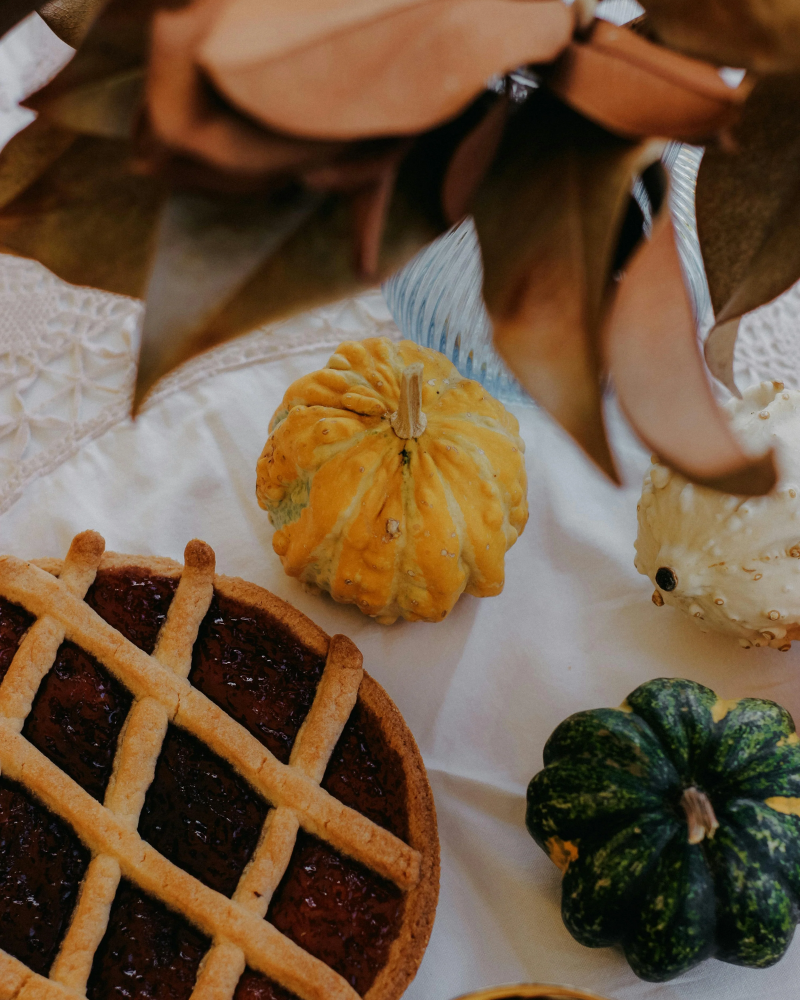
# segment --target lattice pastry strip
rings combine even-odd
[[[289,864],[299,825],[408,890],[419,880],[421,855],[393,835],[332,798],[319,787],[327,763],[357,697],[361,674],[359,652],[343,637],[333,637],[314,703],[298,736],[288,765],[282,764],[237,723],[187,682],[193,644],[213,591],[213,553],[201,542],[193,553],[187,546],[187,566],[152,658],[141,651],[95,614],[82,600],[94,577],[104,543],[94,532],[76,537],[58,580],[34,566],[9,557],[0,560],[0,594],[26,607],[38,619],[20,646],[0,691],[0,707],[6,710],[0,721],[0,767],[13,779],[20,780],[78,832],[94,854],[72,922],[49,981],[0,951],[0,1000],[51,1000],[81,997],[96,949],[102,937],[121,874],[208,933],[215,942],[201,969],[194,998],[231,996],[246,963],[308,1000],[354,1000],[358,996],[333,970],[301,949],[264,919],[271,896]],[[231,900],[176,867],[141,839],[135,829],[169,720],[177,722],[221,756],[273,804],[259,844]],[[36,691],[64,638],[70,639],[102,663],[132,691],[137,699],[124,729],[103,807],[19,734]]]
[[[65,638],[64,625],[45,613],[31,627],[23,639],[0,687],[0,716],[4,716],[8,723],[21,731],[41,682],[52,667],[59,649]],[[87,531],[75,536],[70,546],[61,575],[61,584],[82,601],[93,582],[106,543],[97,532]]]
[[[214,939],[230,938],[253,968],[282,983],[305,1000],[355,1000],[357,995],[338,974],[281,934],[274,926],[208,887],[175,866],[139,837],[129,816],[118,817],[109,809],[101,805],[10,726],[0,724],[0,768],[14,780],[22,781],[39,799],[76,829],[94,854],[96,876],[87,899],[86,919],[79,920],[72,963],[65,962],[62,968],[80,973],[87,962],[90,970],[95,948],[101,941],[120,875],[125,875],[145,891],[184,916]],[[10,979],[25,971],[25,988],[34,996],[82,996],[73,986],[58,985],[65,993],[53,993],[52,985],[6,955]]]
[[[153,698],[145,697],[134,702],[119,739],[114,768],[105,794],[105,807],[136,831],[147,791],[152,781],[169,722],[165,708]],[[96,950],[102,941],[121,876],[120,865],[115,857],[101,854],[93,857],[87,870],[70,925],[50,974],[50,979],[85,993]],[[199,628],[212,600],[215,563],[213,550],[203,542],[194,539],[186,546],[184,569],[165,622],[159,634],[153,657],[180,677],[187,677],[191,668],[192,652]]]
[[[50,614],[62,624],[66,637],[95,657],[138,698],[149,696],[162,703],[171,720],[201,740],[236,769],[269,803],[291,807],[301,817],[301,825],[311,833],[408,891],[420,881],[421,854],[385,829],[335,799],[298,769],[281,763],[256,738],[198,690],[128,641],[46,572],[12,557],[0,559],[0,593],[38,616]]]
[[[313,704],[295,740],[289,763],[317,783],[322,781],[327,765],[356,701],[363,674],[361,654],[348,638],[338,635],[332,637],[325,667]],[[289,865],[300,825],[297,814],[289,806],[279,806],[271,811],[266,820],[259,843],[237,886],[233,899],[261,918],[265,917],[273,894]],[[220,1000],[225,997],[232,997],[245,967],[245,954],[230,941],[222,939],[215,942],[202,964],[191,1000]]]

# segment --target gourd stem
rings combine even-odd
[[[427,418],[422,409],[422,389],[423,363],[414,363],[406,367],[402,373],[399,404],[398,409],[390,418],[392,428],[400,438],[406,440],[419,437],[425,430],[427,425]]]
[[[706,794],[695,787],[688,787],[683,793],[680,802],[686,816],[688,827],[688,840],[690,844],[695,845],[700,843],[707,837],[712,840],[719,825],[711,803]]]

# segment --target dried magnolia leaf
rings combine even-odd
[[[332,139],[409,134],[429,129],[457,114],[485,88],[485,81],[493,74],[503,73],[525,63],[551,61],[568,43],[574,27],[574,13],[560,0],[430,0],[426,2],[334,4],[313,0],[303,5],[303,17],[282,3],[253,0],[222,0],[194,57],[224,96],[241,109],[269,127],[296,135]],[[206,16],[208,8],[160,13],[154,24],[154,49],[158,50],[161,27],[180,20],[187,35],[193,31],[192,20]]]
[[[223,198],[197,194],[173,194],[165,204],[160,221],[152,272],[149,281],[134,404],[136,410],[147,392],[158,379],[182,362],[197,353],[197,336],[207,327],[210,317],[225,305],[247,281],[263,260],[271,255],[306,220],[323,199],[321,195],[297,191],[290,194],[272,197]]]
[[[40,177],[69,147],[75,139],[75,135],[43,120],[35,120],[10,140],[0,152],[0,210],[13,200]]]
[[[260,178],[265,175],[302,169],[328,162],[333,157],[346,151],[346,143],[314,142],[291,135],[279,135],[262,128],[236,112],[209,91],[208,81],[200,77],[193,60],[196,47],[207,28],[213,8],[207,4],[160,17],[154,27],[156,35],[148,71],[148,125],[157,143],[170,149],[175,153],[201,160],[215,169],[242,177]]]
[[[279,248],[278,252],[264,261],[232,300],[213,316],[203,331],[198,335],[195,345],[196,350],[205,350],[265,323],[283,318],[301,310],[311,308],[362,291],[370,284],[360,275],[353,250],[353,217],[351,208],[343,196],[330,196],[299,231]]]
[[[475,201],[474,213],[484,260],[484,298],[493,321],[496,346],[522,384],[613,479],[616,473],[605,434],[602,416],[601,362],[597,340],[611,278],[617,244],[634,177],[660,154],[660,143],[632,143],[614,136],[579,116],[545,91],[538,91],[511,120],[496,162]]]
[[[384,227],[398,172],[413,144],[413,140],[390,140],[382,144],[384,149],[375,155],[336,160],[323,166],[302,171],[301,176],[304,184],[312,189],[321,191],[346,193],[350,195],[353,210],[355,250],[359,270],[365,278],[374,278],[377,274]]]
[[[113,292],[139,297],[144,290],[157,215],[163,196],[161,186],[151,179],[133,176],[128,169],[129,151],[124,143],[80,136],[39,179],[0,212],[0,245],[17,254],[38,260],[64,280],[79,285],[88,285]]]
[[[800,276],[800,80],[800,76],[764,79],[758,83],[728,144],[707,149],[698,176],[696,202],[698,232],[717,324],[707,340],[706,357],[712,372],[734,392],[733,357],[739,317],[768,302],[789,288]]]
[[[548,86],[564,101],[587,117],[614,132],[632,138],[655,136],[691,141],[703,139],[735,120],[751,89],[748,81],[733,89],[725,84],[714,67],[654,44],[632,30],[597,20],[587,38],[573,40],[548,77]]]
[[[723,310],[747,276],[752,260],[780,217],[783,207],[800,183],[800,76],[764,79],[758,83],[743,110],[741,119],[724,145],[711,145],[706,149],[697,179],[696,204],[698,232],[713,305],[717,314]]]
[[[142,375],[137,394],[137,407],[148,387],[171,368],[197,354],[266,323],[278,320],[296,312],[352,295],[389,276],[439,233],[440,228],[428,218],[420,206],[426,201],[419,191],[420,180],[407,169],[399,178],[387,213],[377,275],[367,281],[360,269],[355,239],[356,223],[352,206],[343,195],[329,195],[300,227],[273,252],[267,256],[224,303],[181,341],[179,350],[173,351]]]
[[[776,473],[771,453],[755,459],[744,451],[732,432],[728,420],[715,401],[703,367],[692,309],[684,283],[669,209],[665,205],[655,223],[651,239],[638,248],[620,282],[604,328],[603,351],[622,408],[641,439],[666,463],[694,482],[735,494],[763,495],[775,485]]]
[[[740,318],[721,323],[717,323],[712,329],[706,339],[704,350],[705,359],[708,369],[715,378],[728,388],[731,393],[738,397],[742,397],[735,381],[734,367],[736,342],[738,337]]]
[[[359,271],[366,278],[374,278],[378,270],[380,252],[387,213],[396,177],[397,166],[388,165],[386,171],[372,184],[355,193],[352,200],[357,258]]]
[[[49,98],[40,98],[37,105],[41,119],[77,133],[107,138],[127,139],[131,137],[138,114],[142,106],[145,74],[143,68],[134,68],[66,91]]]
[[[39,14],[57,36],[74,48],[78,48],[108,0],[51,0],[38,8]]]
[[[24,105],[41,113],[48,107],[72,93],[93,84],[101,85],[105,81],[144,67],[148,52],[148,17],[153,0],[110,0],[99,13],[100,2],[95,5],[98,9],[97,20],[89,26],[88,32],[75,56],[49,83],[24,101]]]
[[[721,65],[741,67],[760,73],[791,72],[800,70],[800,7],[795,0],[667,0],[640,0],[659,39],[669,46],[692,56]]]
[[[442,207],[445,217],[450,224],[454,224],[465,216],[481,183],[490,169],[503,135],[509,112],[509,98],[505,96],[498,99],[477,124],[458,145],[449,162],[442,187]]]

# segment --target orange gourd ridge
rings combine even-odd
[[[397,619],[442,621],[464,592],[481,597],[499,595],[504,585],[504,555],[522,533],[528,517],[524,447],[517,420],[476,381],[464,378],[444,355],[411,342],[375,338],[341,344],[323,369],[300,378],[289,387],[270,424],[270,436],[257,463],[257,497],[276,529],[272,542],[287,574],[329,593],[336,601],[353,604],[383,624]]]

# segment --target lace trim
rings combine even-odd
[[[30,482],[54,470],[87,443],[128,417],[134,381],[142,303],[101,292],[67,285],[36,262],[0,256],[0,514],[16,502]],[[175,392],[184,391],[210,376],[254,364],[280,361],[287,356],[339,345],[342,340],[378,336],[399,337],[399,333],[378,290],[256,331],[191,360],[159,384],[144,405],[148,409]]]

